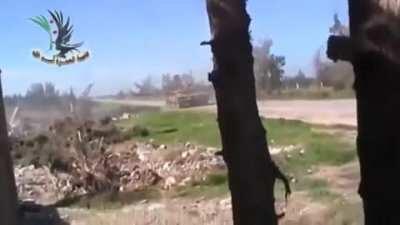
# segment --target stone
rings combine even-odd
[[[193,145],[189,142],[186,142],[185,144],[185,148],[191,148],[192,146]]]
[[[184,159],[188,157],[189,156],[189,152],[187,151],[185,151],[181,153],[181,157]]]
[[[178,186],[187,186],[192,180],[192,178],[191,177],[187,177],[181,181]]]
[[[163,144],[159,146],[158,149],[159,150],[166,150],[167,148],[167,146]]]
[[[123,113],[121,117],[120,116],[120,120],[127,120],[131,118],[129,117],[131,117],[129,113]]]
[[[150,205],[149,204],[148,209],[149,211],[153,211],[163,209],[166,207],[164,204],[155,203]]]
[[[164,189],[167,190],[171,189],[174,185],[176,185],[177,182],[175,178],[171,176],[169,177],[165,180],[164,187]]]

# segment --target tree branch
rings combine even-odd
[[[353,48],[354,50],[353,45],[351,38],[344,36],[334,36],[334,35],[329,37],[328,41],[327,54],[328,58],[336,62],[337,61],[339,60],[351,62],[353,59],[353,53],[354,55]]]

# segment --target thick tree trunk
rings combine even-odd
[[[207,9],[209,17],[212,36],[212,40],[202,44],[210,44],[214,57],[214,70],[208,75],[215,88],[218,110],[218,120],[222,141],[224,159],[228,167],[229,185],[231,191],[234,225],[277,225],[277,219],[274,206],[274,195],[273,191],[275,166],[272,161],[269,153],[266,138],[266,133],[259,116],[256,101],[252,49],[249,32],[250,18],[246,11],[246,0],[207,0]]]
[[[17,199],[13,169],[10,154],[10,146],[8,138],[7,121],[6,123],[5,113],[1,83],[1,70],[0,73],[0,224],[5,225],[16,225],[17,223],[16,213],[17,203]]]
[[[351,36],[346,46],[352,46],[351,54],[346,50],[339,54],[333,52],[341,50],[333,49],[340,44],[335,43],[335,37],[329,40],[328,55],[334,59],[339,55],[348,55],[342,59],[351,59],[356,77],[354,85],[357,99],[358,121],[358,134],[357,145],[361,168],[361,180],[359,191],[364,203],[365,225],[400,225],[400,215],[397,211],[400,203],[400,118],[400,65],[396,56],[398,51],[395,47],[399,46],[398,38],[400,25],[398,18],[395,14],[380,6],[384,5],[389,7],[388,2],[396,3],[400,0],[349,0],[349,7]]]

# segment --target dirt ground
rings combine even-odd
[[[212,225],[232,225],[232,219],[230,198],[224,198],[212,199],[206,200],[202,199],[194,200],[175,199],[166,201],[147,202],[126,206],[121,209],[111,210],[92,210],[73,208],[67,208],[59,209],[60,214],[70,222],[70,225],[104,225],[108,224],[129,225],[163,225],[172,224],[176,225],[187,224]],[[279,224],[284,225],[325,225],[362,224],[354,217],[360,217],[361,212],[358,203],[352,205],[348,203],[339,203],[336,200],[333,204],[337,204],[340,210],[323,203],[312,201],[305,193],[297,192],[293,194],[286,210],[286,216],[281,220]]]
[[[341,195],[347,200],[352,201],[358,201],[360,200],[357,194],[357,190],[360,179],[359,170],[359,166],[358,162],[354,162],[340,167],[326,166],[319,168],[318,172],[312,175],[314,178],[326,180],[332,191]]]
[[[127,206],[116,210],[104,210],[69,208],[59,209],[61,216],[69,221],[71,225],[94,225],[111,224],[126,225],[130,224],[143,225],[152,224],[156,225],[167,224],[232,224],[230,199],[227,197],[214,199],[161,199],[154,202],[144,202]],[[361,202],[357,194],[357,188],[359,180],[359,166],[356,161],[342,166],[325,166],[317,167],[309,177],[326,181],[329,188],[336,196],[328,202],[316,201],[301,191],[293,193],[286,210],[287,215],[279,224],[286,225],[317,225],[362,224]],[[280,101],[272,100],[259,102],[259,110],[261,115],[268,118],[279,118],[299,120],[310,123],[321,124],[329,126],[336,125],[342,125],[355,128],[356,124],[356,105],[355,100],[334,100],[314,101],[308,100]],[[164,101],[146,100],[106,100],[107,102],[121,104],[123,105],[165,107]],[[330,128],[320,128],[322,132],[334,133],[350,142],[355,142],[355,129],[347,130]],[[193,110],[216,112],[216,105],[206,106],[188,109]]]
[[[305,122],[320,124],[333,125],[339,124],[341,125],[356,126],[357,123],[356,118],[356,104],[355,100],[349,100],[332,100],[310,101],[301,100],[291,101],[269,101],[259,102],[259,108],[261,115],[265,116],[268,118],[280,118],[301,120]]]
[[[61,209],[61,214],[67,214],[72,225],[104,225],[108,224],[129,225],[133,224],[141,225],[187,224],[212,225],[228,225],[232,224],[230,204],[230,198],[221,199],[189,201],[179,200],[174,200],[167,202],[160,202],[146,203],[128,206],[118,210],[100,211],[89,211],[81,209]],[[311,225],[318,224],[322,225],[324,221],[329,214],[329,210],[323,205],[316,203],[306,203],[304,200],[300,201],[292,201],[288,214],[291,214],[280,223],[284,225],[296,224],[300,221],[304,224]]]
[[[357,123],[356,116],[356,102],[352,99],[348,99],[344,100],[277,100],[259,101],[258,103],[260,115],[267,118],[282,118],[286,119],[299,120],[310,123],[328,125],[343,125],[345,126],[356,127]],[[199,107],[196,109],[215,111],[217,107],[213,106],[208,106],[204,107]]]
[[[62,216],[70,221],[70,225],[102,225],[111,224],[126,225],[130,224],[141,225],[187,224],[228,225],[232,224],[231,215],[231,206],[229,196],[212,199],[205,199],[201,197],[194,199],[161,199],[153,201],[145,201],[118,209],[112,210],[103,210],[67,208],[58,210]],[[314,172],[306,177],[324,181],[328,184],[329,190],[336,195],[326,200],[316,200],[311,198],[306,192],[300,191],[294,192],[289,201],[286,210],[286,217],[280,221],[280,225],[323,225],[362,224],[362,220],[361,201],[357,193],[357,189],[359,180],[359,166],[357,162],[351,162],[341,166],[320,166],[316,167]],[[350,134],[347,130],[343,133],[339,130],[321,130],[321,132],[336,132],[341,138],[346,138],[350,141],[354,141],[355,135],[352,131]],[[277,208],[281,210],[284,205],[283,201],[278,202]]]

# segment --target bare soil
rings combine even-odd
[[[260,115],[266,118],[280,118],[294,120],[300,120],[309,123],[327,125],[331,126],[336,125],[342,125],[352,127],[357,127],[356,112],[356,102],[352,99],[347,99],[345,100],[283,100],[259,101],[258,103]],[[216,106],[209,106],[194,108],[198,110],[216,111]]]

